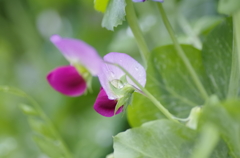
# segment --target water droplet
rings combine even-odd
[[[110,73],[111,77],[114,77],[115,76],[113,72],[111,70]]]
[[[120,89],[124,87],[123,83],[119,80],[117,79],[115,79],[109,82],[115,87],[115,88]]]
[[[138,71],[140,69],[137,67],[135,67],[135,70]]]

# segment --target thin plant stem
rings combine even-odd
[[[233,14],[233,26],[234,30],[233,37],[233,44],[232,61],[232,67],[230,79],[228,94],[228,98],[236,98],[238,95],[240,74],[240,10]]]
[[[180,45],[176,37],[175,36],[174,32],[168,19],[165,12],[163,7],[161,3],[157,3],[159,11],[160,11],[163,21],[169,33],[174,45],[177,52],[180,58],[181,58],[190,74],[193,80],[193,81],[197,87],[201,94],[204,99],[206,100],[208,99],[208,95],[206,90],[205,89],[198,76],[190,62],[187,57]]]
[[[207,158],[211,157],[212,152],[217,145],[219,141],[220,138],[219,133],[217,129],[214,124],[206,124],[202,127],[200,135],[200,139],[198,139],[195,148],[193,150],[192,155],[189,157],[194,158]]]
[[[143,36],[142,32],[138,23],[137,17],[136,15],[132,1],[133,0],[126,0],[127,4],[126,9],[126,16],[129,26],[130,27],[132,31],[136,41],[139,49],[140,51],[144,66],[147,67],[147,62],[149,54],[149,49]]]
[[[184,16],[180,14],[178,20],[178,22],[184,32],[191,38],[191,42],[196,48],[200,49],[202,48],[202,44],[201,41],[198,36],[197,33],[195,33],[193,29],[190,25],[188,21]]]
[[[47,116],[43,111],[38,103],[31,97],[24,92],[20,90],[15,88],[11,88],[7,86],[0,86],[0,91],[7,92],[15,95],[18,96],[25,98],[36,108],[34,109],[38,111],[37,112],[42,119],[49,125],[51,131],[61,143],[62,148],[64,151],[66,158],[71,158],[73,157],[68,149],[64,143],[64,142],[61,137],[55,129],[49,118]]]
[[[236,46],[238,57],[238,64],[240,61],[240,10],[236,12],[233,16],[234,31],[235,31],[234,35],[235,35]],[[240,64],[239,65],[240,67]]]
[[[238,95],[238,91],[240,82],[239,81],[240,77],[239,66],[239,60],[238,56],[239,56],[238,54],[236,42],[235,34],[234,32],[233,42],[232,59],[231,71],[229,83],[227,98],[236,98]]]
[[[139,83],[130,73],[121,66],[120,65],[108,62],[105,62],[105,63],[113,65],[119,68],[120,69],[133,81],[140,89],[149,100],[153,102],[153,103],[166,117],[167,118],[172,121],[177,122],[178,122],[172,114],[157,100],[154,96]]]

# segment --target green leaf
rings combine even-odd
[[[159,121],[155,121],[144,124],[142,127],[132,129],[125,132],[121,133],[114,137],[114,158],[139,158],[137,157],[149,158],[162,157],[160,158],[169,157],[189,157],[193,143],[192,138],[193,140],[196,136],[194,131],[183,126],[183,125],[179,124],[166,120],[161,120]],[[184,150],[184,148],[188,148],[188,150]]]
[[[94,7],[96,10],[104,13],[105,12],[109,2],[109,0],[95,0],[94,3]]]
[[[19,105],[21,109],[28,118],[30,126],[36,135],[34,139],[37,143],[44,153],[51,157],[56,158],[54,157],[63,158],[69,158],[72,156],[71,155],[66,147],[63,142],[61,138],[54,128],[52,124],[36,101],[30,96],[28,95],[24,92],[16,88],[14,88],[6,86],[0,86],[0,91],[11,93],[17,96],[19,96],[24,98],[28,100],[31,104],[31,106],[23,104]]]
[[[240,1],[238,0],[220,0],[218,3],[218,12],[224,14],[230,15],[239,10],[240,10]]]
[[[41,119],[39,118],[29,117],[29,119],[28,120],[30,125],[34,132],[44,135],[46,137],[54,139],[57,139],[57,137],[56,137],[51,129],[51,127],[45,122]]]
[[[49,156],[49,157],[54,158],[65,158],[67,157],[64,152],[65,151],[61,150],[61,142],[55,141],[52,140],[45,137],[39,136],[34,136],[33,138],[34,140],[38,145],[42,151],[43,152]]]
[[[31,115],[36,116],[34,115],[39,115],[39,112],[30,106],[25,104],[21,104],[20,107],[21,110],[27,115]]]
[[[150,61],[148,61],[147,80],[146,89],[150,92],[172,113],[176,116],[181,117],[187,117],[191,109],[195,106],[202,105],[204,102],[199,92],[191,78],[189,73],[184,64],[177,54],[174,46],[172,45],[165,46],[159,47],[153,50]],[[151,102],[146,99],[148,98],[134,94],[133,107],[128,109],[128,117],[129,121],[132,126],[138,126],[145,122],[147,122],[156,119],[163,118],[162,114],[159,111]],[[198,75],[203,82],[206,83],[206,77],[205,72],[203,68],[200,51],[193,47],[189,45],[182,45],[182,47]]]
[[[125,14],[126,16],[125,9],[126,4],[125,0],[110,0],[109,4],[108,5],[107,9],[103,18],[102,25],[102,27],[104,27],[108,29],[109,30],[114,30],[114,27],[116,27],[121,24],[123,23],[121,22],[125,20]]]
[[[203,58],[203,63],[205,67],[207,75],[210,81],[210,84],[213,94],[217,94],[220,99],[226,98],[228,91],[229,82],[231,69],[232,53],[232,42],[233,38],[232,21],[231,19],[227,19],[222,23],[215,28],[206,38],[206,39],[203,44],[202,56]]]
[[[166,118],[159,110],[149,99],[138,93],[134,93],[133,96],[133,102],[131,106],[128,106],[127,113],[128,121],[129,123],[132,127],[136,127],[140,126],[144,123],[149,121],[154,120],[165,118]]]
[[[188,128],[182,124],[173,122],[168,120],[159,120],[146,123],[140,127],[131,129],[125,132],[121,133],[114,137],[114,158],[187,158],[191,156],[193,151],[195,142],[197,138],[197,132]],[[227,148],[221,148],[217,147],[211,154],[211,158],[226,158],[228,153]]]
[[[240,138],[239,140],[240,134],[240,109],[239,104],[240,106],[240,102],[238,99],[237,101],[231,100],[233,101],[228,101],[221,103],[211,104],[203,108],[203,111],[200,120],[200,127],[204,124],[209,123],[213,124],[217,127],[219,132],[225,141],[228,146],[230,150],[230,154],[234,157],[240,157]]]

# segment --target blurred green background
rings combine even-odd
[[[112,152],[112,136],[129,128],[127,121],[126,113],[110,118],[106,118],[96,113],[92,107],[100,87],[97,77],[93,82],[93,88],[94,92],[84,96],[73,98],[66,97],[53,90],[46,81],[45,77],[48,72],[58,66],[69,64],[56,48],[49,41],[49,37],[54,34],[58,34],[64,37],[75,38],[81,39],[96,48],[100,55],[103,56],[112,50],[129,54],[141,62],[137,47],[132,34],[130,30],[125,22],[113,32],[105,29],[101,27],[102,14],[94,10],[93,5],[93,0],[0,0],[0,85],[6,85],[19,88],[36,99],[44,111],[50,118],[66,143],[68,147],[75,157],[82,158],[101,158]],[[19,110],[18,105],[27,101],[18,97],[0,92],[0,158],[48,158],[40,150],[32,139],[32,131],[28,124],[26,116]],[[201,41],[206,33],[222,19],[216,12],[217,0],[166,0],[165,5],[168,15],[182,43],[193,44],[196,48],[201,48]],[[154,47],[171,43],[170,39],[165,29],[156,9],[155,3],[151,2],[146,2],[141,4],[135,4],[140,23],[150,49]]]

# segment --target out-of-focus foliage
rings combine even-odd
[[[219,0],[218,9],[219,13],[230,15],[235,13],[236,12],[240,9],[240,1],[236,0]]]
[[[59,34],[64,37],[68,37],[81,39],[94,47],[102,56],[109,52],[120,52],[127,53],[139,60],[139,52],[132,34],[125,21],[121,26],[116,28],[114,33],[101,27],[101,22],[104,15],[94,10],[94,0],[0,0],[0,85],[8,85],[20,88],[28,94],[35,98],[52,121],[56,129],[71,152],[75,157],[90,158],[100,158],[112,152],[112,136],[115,135],[126,128],[125,114],[116,116],[112,118],[105,118],[96,113],[92,107],[100,87],[97,79],[94,79],[93,86],[93,92],[84,96],[73,98],[69,98],[62,95],[53,90],[48,84],[45,79],[46,74],[52,69],[58,66],[68,64],[60,53],[49,41],[49,37],[54,34]],[[33,133],[27,121],[27,117],[21,112],[18,106],[21,103],[31,104],[22,98],[0,92],[0,158],[47,158],[36,145],[32,138]],[[182,44],[191,44],[200,50],[202,45],[201,40],[207,38],[206,36],[223,18],[216,12],[217,0],[166,0],[164,3],[169,18]],[[139,21],[147,42],[151,49],[161,45],[171,44],[170,38],[160,18],[154,2],[149,1],[144,3],[134,4],[136,10],[138,15]],[[163,117],[159,114],[146,118],[152,120]],[[147,120],[140,120],[134,124],[138,126]],[[135,112],[137,107],[133,105],[130,111]],[[116,20],[111,29],[120,22]],[[104,11],[104,5],[97,10]],[[105,19],[110,17],[106,12]],[[151,106],[142,108],[144,111]],[[121,14],[122,21],[125,14]],[[189,128],[184,130],[192,132]],[[198,52],[195,48],[191,48],[195,51]],[[189,140],[181,139],[184,142]],[[138,100],[137,105],[142,100]],[[122,2],[121,7],[125,6]],[[139,97],[137,93],[135,98]],[[153,107],[152,111],[156,111]],[[112,0],[111,3],[116,1]]]
[[[45,78],[47,73],[55,67],[68,64],[68,63],[60,53],[48,39],[53,34],[59,34],[64,37],[68,37],[81,39],[93,46],[102,56],[110,51],[109,46],[115,34],[101,27],[102,14],[94,10],[93,4],[93,0],[9,0],[0,0],[0,85],[7,85],[17,87],[33,97],[41,106],[44,111],[52,121],[56,129],[63,139],[69,149],[75,157],[87,157],[96,158],[103,157],[112,152],[112,136],[126,128],[125,115],[121,115],[111,118],[105,118],[96,113],[93,109],[93,104],[100,87],[97,79],[94,79],[93,86],[94,92],[82,97],[70,98],[62,95],[53,90],[47,83]],[[25,100],[18,97],[0,92],[0,158],[42,158],[48,157],[42,153],[32,138],[33,134],[26,117],[19,108],[19,103],[31,104]]]

